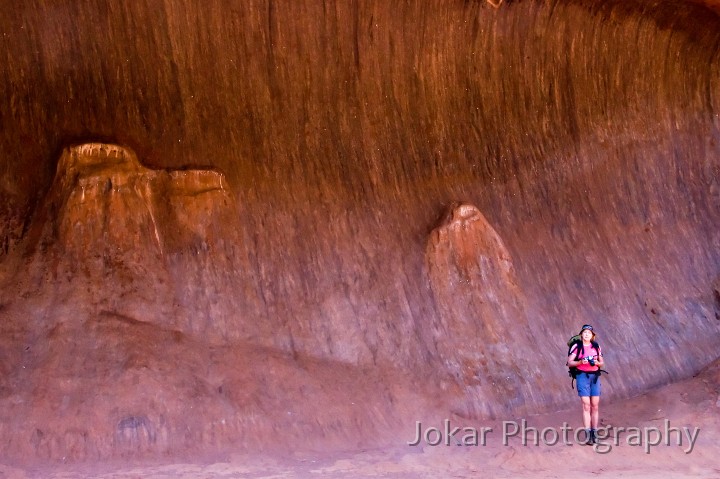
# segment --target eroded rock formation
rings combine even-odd
[[[55,281],[70,281],[74,287],[71,293],[80,304],[135,318],[186,333],[200,334],[209,339],[238,338],[259,334],[254,326],[242,323],[249,299],[242,282],[249,267],[244,242],[240,234],[238,208],[222,174],[211,169],[158,170],[144,167],[130,149],[111,144],[90,143],[66,148],[59,159],[56,176],[47,198],[29,229],[26,254],[48,265],[43,274],[50,273]],[[227,310],[236,313],[228,317]]]
[[[608,396],[620,399],[693,374],[717,357],[720,225],[719,18],[714,11],[689,2],[637,0],[473,2],[367,2],[263,1],[233,6],[221,0],[111,4],[82,1],[56,5],[22,2],[0,10],[0,47],[6,67],[0,77],[0,431],[0,450],[12,457],[85,458],[239,446],[251,451],[281,443],[291,448],[366,445],[433,412],[483,417],[553,409],[575,401],[564,366],[564,340],[586,321],[596,325],[609,362]],[[533,353],[518,360],[514,352],[526,348]]]
[[[59,161],[55,181],[29,230],[23,260],[28,269],[15,272],[19,282],[10,289],[24,299],[3,303],[4,324],[1,444],[4,456],[45,460],[94,460],[112,457],[139,457],[184,451],[200,454],[231,445],[247,450],[277,451],[302,443],[311,448],[386,441],[384,428],[396,429],[410,411],[422,412],[423,397],[411,391],[407,379],[355,366],[362,361],[333,341],[331,355],[353,364],[311,358],[322,355],[262,346],[277,340],[247,295],[251,288],[245,245],[241,237],[239,210],[222,174],[211,170],[156,170],[144,167],[130,149],[111,144],[91,143],[65,148]],[[347,348],[359,348],[350,336]],[[405,406],[391,406],[400,400]],[[298,396],[288,403],[288,395]]]
[[[536,345],[528,342],[529,338],[543,337],[542,325],[530,325],[526,314],[524,296],[516,277],[510,254],[500,237],[477,208],[469,204],[456,204],[451,207],[441,225],[432,231],[427,243],[426,259],[433,296],[438,308],[434,340],[445,367],[465,390],[464,407],[458,408],[458,412],[482,417],[512,410],[520,412],[537,383],[541,381]]]

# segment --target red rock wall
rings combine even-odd
[[[259,1],[246,3],[189,1],[122,4],[25,2],[2,9],[0,47],[6,67],[0,79],[0,216],[0,247],[3,402],[8,415],[19,416],[30,398],[47,398],[34,417],[37,440],[28,442],[22,423],[6,422],[7,450],[22,451],[32,443],[38,456],[109,456],[127,438],[155,437],[155,450],[237,441],[250,422],[266,440],[274,428],[307,424],[286,439],[300,444],[308,432],[339,442],[362,421],[347,404],[324,412],[317,425],[309,419],[335,398],[366,394],[374,404],[364,437],[410,407],[388,386],[401,378],[420,384],[418,396],[439,398],[439,409],[473,417],[540,411],[574,401],[564,366],[564,341],[586,321],[595,324],[607,354],[609,391],[620,397],[691,374],[717,357],[720,176],[719,18],[713,11],[681,2],[620,1],[504,2],[496,10],[486,2],[434,1],[396,5],[386,2]],[[102,180],[63,180],[63,149],[87,142],[121,144],[139,159],[109,191]],[[202,415],[186,436],[166,432],[182,430],[189,416],[182,399],[193,394],[229,411],[233,426],[210,441]],[[62,421],[46,423],[54,402],[76,411],[81,448]],[[105,377],[145,387],[153,401],[130,389],[114,404]],[[353,379],[342,392],[320,387],[339,363]],[[243,344],[227,365],[203,345]],[[252,360],[256,347],[281,355],[274,370]],[[233,372],[239,360],[270,378],[268,382]],[[316,404],[304,404],[303,381],[318,381]],[[100,392],[92,421],[81,406],[90,390]],[[280,408],[299,402],[298,421],[279,418]],[[330,361],[298,375],[296,361]],[[97,368],[76,361],[78,351],[96,360]],[[183,348],[191,348],[194,362],[181,362]],[[206,373],[207,365],[223,370],[213,380]],[[262,397],[273,397],[275,407],[259,407]],[[103,427],[82,429],[83,421],[103,423]],[[96,343],[116,352],[98,356]],[[211,397],[224,384],[229,397]],[[242,396],[252,382],[254,395]]]

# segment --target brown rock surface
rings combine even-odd
[[[477,208],[469,204],[456,204],[451,207],[442,224],[432,231],[428,240],[426,259],[433,296],[439,310],[434,340],[444,365],[465,391],[465,405],[456,412],[464,416],[486,417],[511,412],[522,413],[526,402],[533,402],[534,387],[542,379],[537,365],[535,347],[528,347],[524,342],[530,333],[536,336],[543,335],[529,324],[525,311],[525,301],[516,277],[510,254],[500,237]]]
[[[621,0],[467,2],[362,2],[178,0],[111,3],[81,0],[74,2],[4,2],[0,22],[0,262],[0,456],[11,460],[100,460],[220,451],[339,449],[391,443],[416,420],[449,414],[476,421],[559,410],[575,403],[564,366],[565,340],[584,322],[596,324],[608,361],[607,401],[623,401],[654,388],[691,377],[718,357],[720,252],[720,17],[700,2]]]

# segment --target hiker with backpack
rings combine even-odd
[[[596,340],[596,336],[592,326],[587,324],[582,326],[580,333],[568,342],[569,348],[567,365],[570,369],[570,375],[576,380],[578,395],[581,399],[583,411],[583,421],[588,445],[597,443],[597,431],[599,420],[600,376],[603,371],[604,361],[601,349]]]

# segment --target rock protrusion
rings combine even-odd
[[[151,255],[177,252],[189,247],[212,247],[212,239],[220,236],[212,234],[211,227],[221,224],[231,227],[238,219],[232,217],[237,213],[224,176],[218,171],[196,169],[167,171],[150,169],[141,165],[133,151],[122,146],[97,143],[90,143],[66,148],[59,162],[53,191],[55,196],[61,198],[57,217],[59,239],[66,252],[78,259],[101,250],[114,256],[117,252],[140,251]]]
[[[516,278],[511,256],[500,236],[475,206],[464,203],[454,203],[440,225],[431,232],[426,249],[426,262],[434,298],[440,315],[436,320],[434,332],[436,345],[445,367],[466,393],[466,403],[460,406],[468,415],[493,415],[522,407],[530,392],[529,384],[522,382],[537,375],[537,370],[528,354],[527,339],[531,334],[525,310],[525,300]]]
[[[241,294],[227,295],[225,291],[249,291],[242,287],[247,269],[237,206],[223,174],[213,169],[154,170],[143,166],[133,151],[116,144],[88,143],[65,148],[59,160],[55,179],[42,209],[35,219],[27,250],[50,262],[54,276],[91,285],[103,284],[102,288],[77,284],[73,294],[86,294],[80,301],[99,310],[108,310],[188,333],[223,339],[256,335],[257,331],[239,325],[238,318],[252,301]]]

